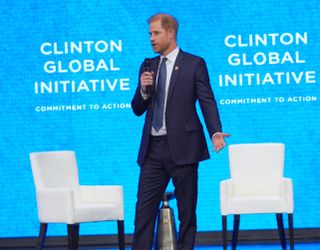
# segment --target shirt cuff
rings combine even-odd
[[[146,100],[150,98],[150,94],[148,94],[144,91],[142,90],[144,89],[140,88],[140,92],[143,99]]]
[[[214,136],[222,133],[223,132],[216,132],[212,135],[211,139],[213,140]]]

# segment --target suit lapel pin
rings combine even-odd
[[[179,70],[179,66],[175,66],[175,71]]]

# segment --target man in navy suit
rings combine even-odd
[[[180,223],[177,244],[178,250],[187,249],[193,250],[196,233],[196,214],[198,175],[198,167],[199,161],[209,159],[209,154],[202,125],[200,121],[196,109],[196,101],[199,102],[208,132],[213,144],[213,149],[218,152],[225,146],[224,138],[230,134],[223,133],[215,99],[210,85],[208,73],[205,61],[201,58],[182,51],[177,44],[178,21],[172,16],[167,14],[156,14],[148,19],[150,38],[153,50],[160,55],[142,64],[139,72],[140,80],[131,104],[134,112],[138,117],[146,113],[138,159],[140,171],[136,209],[133,245],[133,250],[151,250],[153,241],[155,222],[160,201],[171,178],[175,189]],[[160,83],[165,87],[160,91]],[[162,90],[164,94],[160,94]]]

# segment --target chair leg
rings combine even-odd
[[[289,231],[290,245],[290,249],[293,250],[294,250],[294,237],[293,222],[293,214],[288,214],[288,217]]]
[[[68,249],[71,250],[78,250],[79,234],[79,224],[69,224],[67,225],[68,231]]]
[[[124,226],[124,222],[123,220],[119,220],[117,221],[118,231],[118,238],[119,246],[119,250],[124,250],[125,248],[125,243]]]
[[[285,250],[286,248],[286,238],[284,228],[283,222],[283,218],[282,213],[277,213],[276,215],[278,230],[280,238],[282,249]]]
[[[224,215],[222,217],[222,232],[223,246],[223,250],[227,250],[227,217],[228,216]]]
[[[44,246],[46,236],[47,228],[48,224],[46,223],[40,223],[40,228],[38,240],[36,249],[38,250],[42,250]]]
[[[234,215],[234,225],[233,229],[232,242],[232,250],[236,250],[237,243],[238,237],[239,228],[240,220],[240,215],[238,214],[236,215]]]

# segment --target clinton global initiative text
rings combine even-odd
[[[105,92],[110,91],[108,92],[119,91],[130,91],[130,78],[115,78],[113,79],[101,79],[79,80],[60,80],[44,82],[45,81],[34,82],[34,93],[37,94],[46,94],[46,93],[50,94],[67,93],[72,92],[70,93],[89,92]]]
[[[316,71],[302,71],[300,72],[283,72],[251,73],[229,74],[219,75],[219,87],[226,87],[233,86],[231,87],[246,86],[270,86],[295,84],[297,85],[305,83],[306,84],[316,84]]]

